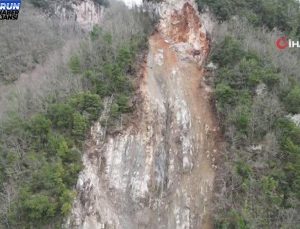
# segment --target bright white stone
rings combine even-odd
[[[141,6],[143,4],[143,0],[119,0],[125,3],[129,8],[131,8],[135,6]]]

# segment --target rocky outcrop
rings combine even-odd
[[[119,0],[125,3],[126,5],[127,6],[131,8],[132,7],[137,6],[141,6],[143,4],[143,0]]]
[[[161,18],[157,31],[149,39],[150,46],[146,65],[143,70],[139,91],[141,102],[136,112],[138,117],[118,134],[106,136],[101,120],[105,115],[91,129],[91,138],[87,143],[86,151],[83,157],[84,169],[81,173],[77,185],[78,195],[75,201],[72,213],[66,225],[67,228],[121,228],[127,229],[156,228],[176,228],[180,229],[193,228],[210,228],[209,211],[209,205],[214,178],[215,160],[214,156],[219,149],[217,140],[218,130],[210,104],[210,89],[204,82],[203,65],[209,51],[209,41],[204,24],[199,15],[194,2],[187,0],[169,0],[158,6]]]
[[[61,24],[66,23],[71,23],[69,22],[79,25],[82,29],[86,31],[90,31],[93,27],[94,25],[99,24],[100,24],[103,14],[103,7],[96,3],[92,0],[84,0],[80,1],[75,1],[68,3],[63,4],[63,1],[62,3],[58,3],[55,7],[55,15],[56,15],[60,18],[61,22]]]

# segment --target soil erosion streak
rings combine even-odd
[[[211,90],[204,82],[204,70],[203,66],[209,51],[209,41],[204,22],[200,18],[194,1],[184,0],[168,0],[160,5],[159,10],[161,18],[157,30],[149,39],[149,51],[140,83],[140,89],[141,102],[137,111],[138,115],[133,124],[128,126],[115,136],[106,136],[101,125],[101,119],[92,129],[92,137],[89,141],[83,160],[85,168],[80,175],[77,186],[79,194],[75,202],[68,224],[73,228],[123,228],[127,229],[158,228],[182,229],[193,228],[211,228],[209,210],[216,166],[214,157],[219,149],[217,140],[218,128],[210,103]]]

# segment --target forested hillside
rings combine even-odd
[[[217,70],[210,73],[215,90],[215,101],[220,123],[225,138],[228,143],[227,151],[221,155],[217,180],[214,211],[214,222],[216,228],[298,228],[299,224],[300,190],[300,128],[291,118],[300,112],[300,73],[299,61],[300,53],[298,49],[288,49],[280,52],[275,45],[275,41],[284,34],[295,39],[299,38],[300,4],[296,1],[278,1],[274,0],[260,1],[220,1],[198,0],[200,11],[209,6],[219,20],[219,24],[213,35],[214,42],[210,60],[218,66]]]
[[[265,27],[271,30],[275,28],[290,35],[299,37],[300,35],[299,24],[300,20],[299,11],[299,2],[296,0],[288,0],[284,1],[276,0],[227,0],[223,1],[213,0],[196,0],[199,6],[199,10],[202,11],[206,7],[213,11],[217,19],[221,22],[225,21],[235,16],[241,16],[247,19],[252,25],[260,27]]]
[[[105,8],[105,14],[101,15],[101,22],[88,31],[80,26],[73,6],[82,2],[78,0],[31,0],[23,3],[19,21],[0,21],[0,228],[62,228],[68,217],[93,225],[88,218],[93,202],[106,204],[102,216],[102,205],[96,208],[98,225],[111,219],[119,219],[111,223],[117,228],[152,228],[156,225],[172,228],[196,228],[200,225],[210,225],[214,228],[226,229],[275,228],[298,229],[300,224],[300,48],[277,49],[275,41],[285,35],[296,41],[300,39],[300,3],[296,0],[170,0],[161,8],[157,5],[149,5],[150,12],[138,7],[129,9],[119,1],[95,0],[91,3]],[[105,106],[108,113],[99,123],[111,137],[108,142],[103,138],[103,145],[87,146],[90,130],[104,111]],[[84,170],[83,153],[96,171],[86,171],[85,184],[80,187],[83,194],[75,193],[79,172]],[[208,13],[216,21],[213,33],[208,35],[205,27],[207,21],[198,15],[197,6],[200,13]],[[133,112],[137,112],[137,105],[140,113],[133,116],[138,118],[126,128],[124,123]],[[105,193],[90,192],[89,187],[96,188],[100,180],[106,182],[101,188]],[[211,47],[205,71],[199,66],[206,57]],[[160,12],[164,17],[158,24],[154,12]],[[154,4],[164,0],[144,0]],[[216,145],[224,140],[226,147]],[[142,69],[141,78],[137,79],[137,73]],[[63,13],[70,10],[72,18]],[[80,204],[74,209],[75,198]],[[86,211],[80,214],[75,209]],[[123,221],[129,224],[119,226]]]
[[[1,36],[0,46],[1,50],[0,57],[0,84],[13,82],[19,78],[21,73],[32,70],[35,65],[43,63],[50,51],[56,48],[62,47],[65,40],[70,38],[74,33],[70,26],[60,27],[57,19],[49,20],[40,14],[37,14],[35,10],[31,5],[24,3],[24,9],[20,15],[19,21],[15,23],[3,22],[1,24],[0,36]],[[36,36],[38,32],[39,36]]]
[[[99,26],[95,26],[90,33],[69,34],[81,39],[79,48],[72,51],[67,65],[51,66],[44,80],[45,87],[37,93],[29,88],[23,92],[11,91],[10,108],[8,113],[1,116],[0,129],[0,228],[60,228],[64,217],[70,212],[75,194],[74,189],[81,166],[81,157],[84,139],[93,121],[97,120],[102,109],[102,105],[107,97],[112,98],[112,103],[107,128],[112,127],[117,124],[122,114],[130,112],[133,107],[128,105],[133,94],[135,73],[138,68],[136,63],[140,55],[147,47],[146,43],[148,35],[152,29],[153,21],[139,9],[130,10],[120,3],[112,3],[107,10],[106,15]],[[61,34],[52,30],[51,23],[55,24],[56,20],[42,14],[32,13],[35,9],[28,3],[22,9],[23,17],[18,25],[20,30],[15,37],[18,50],[6,49],[12,54],[11,61],[3,57],[1,66],[5,66],[1,73],[5,81],[17,80],[19,73],[31,71],[35,64],[41,63],[49,51],[62,48],[61,39]],[[7,24],[0,28],[0,34],[15,33],[14,28]],[[48,7],[43,4],[49,1],[31,1],[37,7]],[[17,40],[31,40],[35,44],[20,45]],[[27,28],[41,32],[32,40],[31,35],[38,32],[23,31]],[[6,45],[10,42],[1,40],[0,45]],[[59,27],[58,32],[65,29]],[[3,56],[8,54],[1,52]]]

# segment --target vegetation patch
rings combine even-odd
[[[227,0],[223,1],[215,0],[197,0],[198,5],[201,12],[207,5],[213,12],[216,16],[219,21],[225,21],[236,15],[246,17],[251,24],[258,26],[262,26],[266,27],[270,29],[276,28],[279,30],[290,34],[291,36],[300,37],[300,33],[299,26],[300,22],[299,5],[299,1],[293,0],[279,1],[281,0]]]
[[[299,170],[300,160],[300,127],[289,119],[288,114],[299,114],[300,84],[296,66],[287,69],[278,63],[277,55],[268,55],[269,52],[278,52],[274,44],[269,41],[272,35],[240,19],[224,22],[224,27],[220,26],[219,35],[220,39],[214,45],[211,55],[210,60],[219,66],[213,74],[215,93],[215,103],[223,133],[229,145],[227,152],[222,155],[222,162],[218,171],[214,209],[215,228],[297,228],[299,220],[298,210],[300,206],[299,184],[300,176]],[[280,58],[287,57],[286,65],[290,66],[288,62],[297,59],[298,54],[293,52],[279,53]],[[267,16],[277,18],[272,13],[268,12]],[[289,18],[285,18],[281,23],[288,23]],[[264,49],[256,47],[259,42]],[[206,4],[213,4],[213,1],[207,1]],[[230,4],[234,1],[228,1],[224,4]],[[235,7],[241,7],[238,3]],[[252,13],[251,7],[248,13]],[[240,31],[241,27],[246,29]],[[215,12],[219,16],[220,12]],[[263,23],[258,25],[267,25]]]
[[[5,228],[60,228],[64,219],[70,212],[75,195],[74,188],[78,178],[78,174],[82,167],[81,159],[84,141],[91,126],[99,117],[103,108],[103,100],[107,97],[112,98],[109,119],[107,123],[107,128],[116,126],[122,114],[130,112],[132,108],[128,103],[134,91],[133,83],[137,68],[135,64],[138,54],[147,48],[147,38],[152,28],[153,23],[148,16],[140,10],[135,11],[122,8],[118,13],[124,24],[128,20],[132,20],[133,29],[119,30],[113,30],[117,26],[123,26],[116,20],[117,25],[100,28],[96,25],[86,39],[82,41],[81,47],[69,60],[69,73],[80,80],[80,88],[64,88],[74,92],[62,98],[51,96],[44,99],[43,109],[37,110],[29,116],[25,113],[20,114],[10,113],[8,117],[1,119],[0,138],[0,184],[1,202],[0,218],[1,226]],[[33,105],[28,103],[29,109]]]

